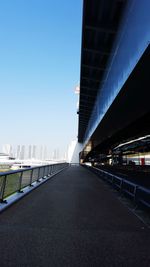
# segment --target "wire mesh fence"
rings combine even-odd
[[[42,178],[43,179],[47,178],[68,166],[68,163],[58,163],[60,164],[55,164],[42,166],[34,167],[26,169],[16,170],[18,171],[12,171],[6,172],[0,175],[0,202],[3,203],[7,197],[17,192],[22,192],[23,188],[27,187],[28,186],[32,186],[36,182],[40,182]]]

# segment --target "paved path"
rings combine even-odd
[[[86,266],[93,267],[135,267],[150,267],[150,231],[117,199],[115,194],[100,180],[93,174],[84,168],[72,166],[62,172],[37,189],[17,203],[5,211],[0,216],[0,267],[46,267],[64,267],[72,267],[77,266],[82,267]]]

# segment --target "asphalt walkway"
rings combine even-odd
[[[62,172],[44,184],[2,213],[0,215],[0,267],[60,267],[72,267],[77,266],[82,267],[86,266],[93,267],[139,267],[150,267],[150,230],[118,200],[115,194],[95,175],[82,167],[72,166]]]

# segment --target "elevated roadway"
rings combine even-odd
[[[38,267],[49,266],[53,267],[66,266],[70,267],[89,266],[99,267],[100,266],[107,267],[111,266],[146,267],[150,266],[150,255],[149,251],[150,239],[150,229],[142,222],[125,206],[118,200],[116,196],[96,175],[81,167],[77,166],[72,166],[62,172],[25,197],[19,202],[0,214],[0,242],[1,246],[0,253],[0,267],[20,267],[25,266]]]
[[[150,15],[149,17],[150,4],[149,0],[142,1],[114,0],[110,1],[96,0],[83,0],[83,20],[82,35],[81,58],[80,91],[78,139],[83,145],[83,149],[80,158],[84,161],[90,161],[90,158],[94,160],[96,156],[103,153],[108,154],[108,152],[121,143],[149,134],[150,130],[150,118],[149,93],[150,77],[149,73],[150,65]]]

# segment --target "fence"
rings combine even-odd
[[[82,166],[86,167],[98,175],[106,181],[108,182],[114,187],[122,193],[126,194],[129,197],[137,204],[141,204],[148,208],[150,208],[150,190],[146,188],[129,181],[130,180],[127,180],[105,171],[94,167],[86,166],[88,165],[84,165]]]
[[[14,193],[18,192],[22,193],[24,188],[28,186],[34,186],[34,182],[40,183],[42,180],[47,178],[61,170],[68,166],[68,163],[61,163],[59,164],[47,165],[35,167],[13,171],[3,172],[5,173],[0,174],[0,203],[6,202],[6,198]]]

